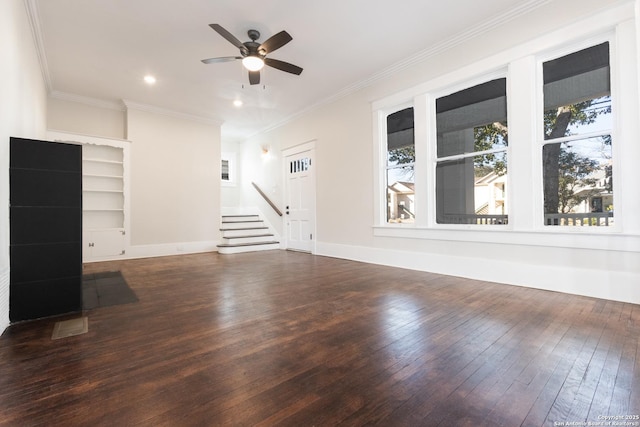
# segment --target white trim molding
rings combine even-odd
[[[151,105],[136,102],[124,99],[122,101],[127,109],[132,109],[176,118],[198,122],[211,125],[220,126],[225,122],[223,120],[216,118],[200,116],[171,110]]]
[[[202,241],[198,242],[181,242],[147,245],[132,245],[124,256],[117,259],[130,259],[179,255],[209,252],[217,252],[217,245],[221,242],[217,241]]]
[[[2,313],[0,320],[0,335],[10,324],[9,314],[10,308],[10,268],[5,268],[0,271],[0,313]]]
[[[44,40],[42,33],[38,7],[36,0],[24,0],[24,4],[29,22],[41,70],[42,75],[47,92],[50,93],[53,91],[53,83],[46,56],[46,52]]]
[[[640,304],[640,291],[637,286],[640,281],[640,270],[623,270],[587,268],[576,268],[571,266],[543,265],[523,261],[504,260],[497,257],[487,258],[456,256],[430,252],[407,251],[374,247],[357,246],[318,242],[316,255],[326,256],[376,264],[429,272],[478,280],[539,289],[617,301]]]
[[[111,101],[79,95],[52,90],[48,93],[51,98],[79,103],[84,105],[118,111],[126,111],[124,103],[120,101]]]
[[[426,228],[395,226],[385,226],[373,227],[373,235],[379,237],[390,237],[439,241],[450,241],[475,243],[508,244],[528,246],[556,248],[601,250],[621,252],[631,252],[640,253],[640,236],[636,235],[616,233],[610,233],[603,227],[599,230],[595,227],[580,227],[576,230],[567,231],[554,228],[542,231],[533,230],[529,231],[517,231],[498,225],[459,225],[461,226],[452,225],[448,227],[432,228]]]

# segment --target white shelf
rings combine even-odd
[[[123,176],[119,175],[111,175],[95,174],[91,174],[83,173],[83,176],[86,177],[106,178],[117,179],[123,179]]]
[[[108,164],[123,165],[123,161],[107,160],[95,158],[83,158],[83,162],[88,162],[101,163]]]
[[[123,150],[118,147],[109,146],[105,145],[101,145],[85,144],[83,151],[83,160],[106,162],[114,162],[122,164],[124,159]]]
[[[91,231],[95,235],[103,231],[124,230],[125,209],[124,200],[124,153],[122,148],[102,145],[83,145],[83,216],[84,228],[87,232]]]
[[[114,193],[121,194],[123,193],[122,190],[116,190],[102,189],[98,189],[86,188],[82,190],[83,192],[94,193]]]
[[[83,230],[113,230],[117,229],[120,230],[124,229],[124,211],[106,210],[83,210]]]
[[[83,229],[86,231],[117,231],[124,232],[124,228],[113,227],[111,228],[102,227],[98,228],[92,227],[84,227]]]

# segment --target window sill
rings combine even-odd
[[[640,252],[640,235],[625,234],[611,230],[602,231],[594,230],[583,231],[583,229],[569,232],[555,227],[538,231],[517,231],[507,226],[467,226],[433,228],[397,226],[373,226],[373,235],[377,237],[403,238],[478,243],[487,243],[526,246],[537,246],[563,248],[601,250],[629,252]]]

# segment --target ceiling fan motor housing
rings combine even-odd
[[[248,35],[251,40],[243,43],[243,44],[246,49],[241,49],[241,54],[243,57],[252,56],[257,56],[261,58],[265,57],[267,53],[264,49],[259,49],[261,44],[255,41],[260,38],[260,33],[256,30],[252,29],[248,31]]]
[[[250,29],[247,33],[249,37],[252,41],[255,41],[260,38],[260,32],[254,29]]]

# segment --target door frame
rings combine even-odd
[[[284,199],[285,205],[288,201],[289,195],[288,165],[286,160],[288,156],[300,154],[305,152],[309,152],[310,156],[313,160],[311,167],[315,169],[312,172],[312,180],[313,194],[312,201],[313,205],[311,211],[312,224],[310,228],[312,234],[310,254],[316,254],[317,228],[316,224],[317,212],[317,178],[316,171],[317,161],[315,148],[316,146],[316,139],[292,146],[282,150],[282,175],[284,194]],[[284,241],[284,249],[288,249],[289,243],[289,229],[287,225],[287,214],[282,217],[282,222]]]

